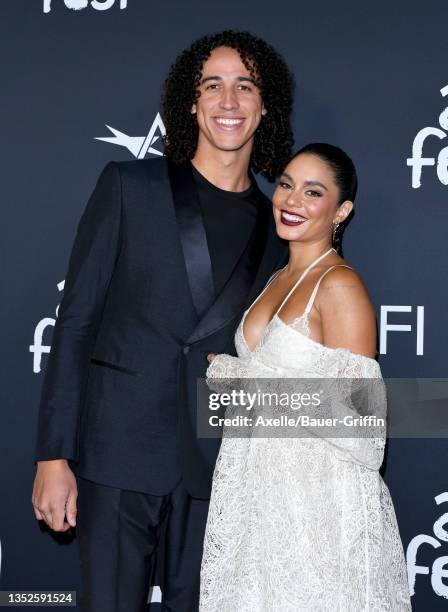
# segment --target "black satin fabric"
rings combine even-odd
[[[169,173],[179,232],[192,298],[199,318],[213,303],[215,296],[210,255],[207,243],[207,238],[196,188],[193,178],[191,164],[183,164],[177,167],[169,164]]]

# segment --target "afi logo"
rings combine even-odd
[[[412,324],[406,324],[390,323],[388,319],[388,314],[394,312],[407,313],[411,313],[413,308],[409,305],[381,305],[380,330],[380,354],[387,354],[387,338],[388,332],[396,331],[403,332],[412,332]],[[416,355],[423,355],[424,337],[424,306],[417,306],[416,313],[415,329],[416,337]]]
[[[412,167],[412,187],[415,189],[421,187],[421,178],[423,166],[434,166],[436,162],[435,158],[422,156],[422,150],[426,139],[431,136],[435,136],[442,141],[448,135],[442,130],[448,131],[448,107],[439,115],[439,124],[443,129],[436,127],[426,127],[421,129],[415,137],[412,149],[412,157],[407,159],[407,165]],[[444,147],[440,152],[437,159],[437,175],[440,182],[444,185],[448,185],[448,147]],[[448,96],[448,85],[440,90],[442,97]]]
[[[105,126],[115,135],[111,137],[96,137],[95,139],[127,148],[137,159],[142,159],[148,154],[152,154],[158,156],[163,156],[163,152],[151,146],[161,137],[165,136],[166,132],[161,116],[158,112],[146,136],[130,136],[110,126]]]
[[[91,0],[90,4],[95,10],[102,11],[110,9],[118,0]],[[89,4],[89,0],[63,0],[66,7],[73,10],[81,10],[86,8]],[[51,12],[52,6],[52,0],[43,0],[43,12],[47,13]],[[127,8],[127,0],[119,0],[119,6],[121,10]]]
[[[440,556],[433,561],[431,568],[425,565],[417,565],[417,555],[422,545],[426,545],[424,550],[428,545],[434,549],[438,549],[442,546],[441,542],[448,543],[448,532],[445,527],[448,523],[448,513],[444,512],[433,524],[433,532],[436,537],[430,535],[420,534],[415,536],[408,545],[406,557],[408,573],[409,588],[411,596],[415,594],[415,588],[416,578],[418,574],[427,576],[430,575],[431,585],[435,594],[444,598],[448,599],[448,586],[444,579],[448,578],[448,555]],[[437,505],[448,502],[448,491],[438,495],[434,498]]]

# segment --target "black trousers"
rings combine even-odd
[[[150,581],[154,578],[157,564],[157,574],[162,594],[162,611],[167,612],[197,612],[199,605],[199,580],[204,535],[209,501],[190,498],[181,481],[168,495],[157,496],[105,486],[78,477],[78,499],[77,538],[79,542],[82,584],[80,602],[82,612],[141,612],[146,610]]]

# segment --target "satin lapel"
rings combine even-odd
[[[258,294],[264,284],[284,251],[284,247],[276,237],[269,200],[263,198],[261,206],[265,203],[266,207],[258,217],[256,228],[233,273],[223,290],[209,310],[205,313],[187,342],[190,344],[198,341],[217,331],[236,317],[240,317],[248,301],[248,297],[254,293]]]
[[[196,187],[189,162],[176,166],[168,161],[168,168],[176,216],[191,295],[197,313],[199,317],[209,309],[215,298],[211,262],[203,220]]]

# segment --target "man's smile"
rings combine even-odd
[[[228,132],[233,132],[237,131],[241,128],[245,121],[245,117],[235,117],[221,116],[217,116],[212,118],[217,128],[223,131]]]

